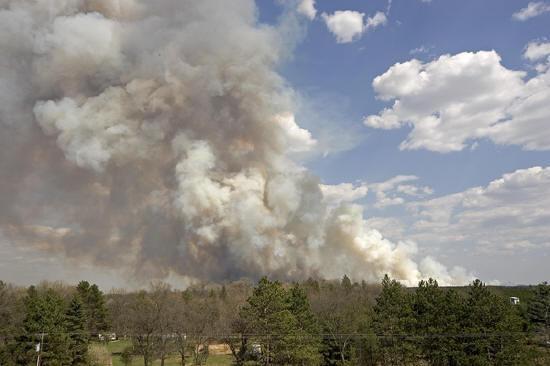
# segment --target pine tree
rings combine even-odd
[[[341,282],[341,285],[345,292],[350,292],[352,288],[352,283],[350,279],[347,275],[344,275]]]
[[[13,288],[1,281],[0,282],[0,365],[7,366],[15,365],[15,357],[14,352],[17,344],[15,335],[18,331],[22,305],[17,297]]]
[[[445,328],[444,307],[444,294],[438,285],[437,281],[430,278],[428,281],[421,280],[414,295],[412,307],[416,325],[415,328],[419,337],[418,342],[424,359],[431,364],[444,364],[445,356],[443,349],[442,338],[438,336],[443,333]]]
[[[401,284],[385,275],[382,284],[382,290],[380,294],[376,299],[374,324],[374,328],[377,334],[381,336],[380,340],[381,354],[383,363],[387,365],[400,365],[410,363],[415,357],[416,351],[413,344],[407,336],[413,332],[414,328],[414,319],[411,304],[411,298],[404,290]]]
[[[286,291],[278,281],[272,282],[264,277],[260,281],[247,301],[247,305],[241,310],[241,318],[249,324],[253,332],[256,336],[256,341],[261,345],[260,361],[262,365],[281,364],[290,364],[296,350],[296,331],[298,327],[296,319],[290,310],[288,304]]]
[[[41,348],[40,353],[41,361],[41,365],[48,366],[62,366],[71,364],[71,360],[70,347],[71,343],[67,333],[67,329],[65,319],[65,306],[62,298],[51,289],[47,289],[43,293],[39,293],[32,285],[28,291],[25,301],[25,317],[23,324],[24,338],[22,344],[24,351],[21,355],[23,360],[31,361],[36,359],[36,353],[34,348],[37,343],[41,342]]]
[[[470,286],[464,309],[462,329],[467,336],[462,340],[463,348],[461,364],[494,365],[514,365],[529,364],[527,359],[526,338],[522,333],[522,323],[517,310],[504,299],[490,292],[488,288],[479,280],[475,280]]]
[[[76,366],[79,365],[86,365],[87,360],[88,340],[88,336],[86,328],[86,320],[82,303],[78,295],[73,297],[69,305],[66,315],[67,330],[69,334],[71,342],[71,351],[72,365]]]
[[[222,301],[225,301],[227,298],[227,293],[226,286],[224,285],[222,285],[222,288],[221,288],[219,296]]]
[[[295,284],[290,290],[288,296],[288,306],[290,311],[294,316],[296,320],[296,327],[295,331],[296,337],[295,349],[291,360],[293,365],[305,365],[318,364],[320,361],[320,347],[319,328],[317,320],[311,309],[309,301],[305,292],[299,285]]]
[[[77,287],[77,291],[81,301],[82,301],[85,316],[87,320],[86,329],[89,334],[95,335],[103,331],[105,331],[109,328],[107,307],[106,307],[104,295],[95,284],[91,285],[86,281],[81,281]]]
[[[529,304],[528,311],[529,322],[534,326],[535,330],[546,336],[550,336],[550,285],[546,282],[544,282],[535,287],[533,298]]]

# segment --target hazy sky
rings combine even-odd
[[[319,177],[327,205],[345,202],[362,205],[367,228],[376,229],[393,243],[415,243],[419,250],[411,255],[419,262],[429,256],[440,261],[432,266],[461,267],[467,272],[484,280],[510,284],[534,283],[550,279],[550,70],[550,1],[465,0],[461,1],[427,0],[339,0],[257,1],[256,27],[267,25],[295,33],[286,35],[288,56],[275,67],[292,93],[295,123],[288,128],[296,133],[298,144],[311,144],[314,148],[297,151],[293,158]],[[60,251],[45,250],[39,245],[20,245],[7,234],[13,224],[0,225],[0,279],[22,284],[46,280],[76,281],[86,279],[97,282],[104,288],[134,285],[126,274],[115,265],[102,266]],[[81,168],[103,169],[87,160],[72,159],[66,147],[61,146],[70,163]],[[7,165],[0,165],[0,180],[12,174]],[[298,25],[283,27],[291,12]],[[11,65],[0,64],[2,76],[8,75]],[[0,21],[11,14],[0,5]],[[261,42],[256,39],[243,38],[243,42]],[[0,203],[9,201],[8,197],[0,197]]]

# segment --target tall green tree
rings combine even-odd
[[[461,364],[484,365],[529,365],[525,336],[522,332],[522,321],[516,308],[509,304],[507,300],[494,294],[479,280],[475,280],[469,287],[468,296],[465,303],[465,310],[462,317],[462,328],[465,334],[462,344],[463,348]]]
[[[68,331],[71,343],[71,364],[74,366],[79,366],[86,365],[88,360],[88,346],[89,336],[86,329],[86,317],[84,311],[83,305],[78,295],[74,295],[67,310],[66,315],[67,333]]]
[[[304,289],[297,284],[295,284],[288,293],[288,306],[290,311],[295,318],[296,322],[296,328],[294,331],[296,338],[296,348],[291,357],[292,365],[315,365],[320,363],[320,348],[319,325],[317,320],[311,309],[308,298]]]
[[[406,292],[401,284],[387,275],[382,279],[382,291],[376,299],[374,325],[375,332],[379,336],[381,360],[384,365],[401,365],[410,363],[415,360],[416,352],[415,345],[408,336],[413,333],[415,328],[411,296]]]
[[[415,327],[419,349],[422,354],[422,358],[431,364],[438,365],[444,365],[447,358],[441,336],[446,331],[445,302],[445,295],[438,285],[437,281],[431,278],[427,281],[421,280],[413,298],[412,308],[415,319]]]
[[[248,298],[247,303],[241,310],[241,318],[250,325],[250,330],[253,334],[255,340],[260,346],[261,350],[257,356],[262,365],[280,365],[293,364],[297,358],[300,365],[316,364],[310,358],[309,352],[303,354],[301,350],[303,346],[305,331],[300,328],[299,321],[291,309],[293,307],[297,314],[304,315],[306,310],[301,301],[300,295],[296,295],[290,302],[286,291],[278,280],[273,282],[263,277],[255,288],[252,295]],[[302,319],[304,326],[307,322],[307,314]],[[304,347],[307,349],[312,347]]]
[[[77,286],[77,291],[81,299],[87,320],[86,329],[90,334],[97,334],[105,331],[109,329],[108,314],[104,295],[95,284],[91,285],[86,281],[81,281]]]
[[[71,355],[71,342],[67,331],[65,315],[65,305],[62,297],[51,289],[47,289],[42,292],[38,292],[33,286],[31,286],[24,301],[25,305],[25,318],[23,322],[23,329],[24,335],[21,341],[22,351],[19,356],[19,362],[36,362],[37,353],[34,346],[39,343],[41,344],[39,355],[41,360],[41,365],[48,366],[58,366],[71,365],[72,360]]]
[[[535,287],[533,291],[534,295],[528,306],[528,317],[530,322],[534,327],[536,331],[547,337],[550,337],[550,286],[547,282],[543,282]]]
[[[16,290],[12,287],[0,281],[0,365],[10,366],[15,365],[14,352],[17,345],[16,340],[16,335],[18,332],[22,318],[22,304]]]

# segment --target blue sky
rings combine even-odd
[[[528,69],[521,53],[529,41],[550,36],[550,15],[545,15],[522,22],[513,21],[511,15],[528,3],[517,1],[433,1],[428,3],[419,1],[393,1],[387,25],[367,34],[353,43],[337,44],[322,20],[318,18],[308,25],[304,41],[299,44],[291,62],[283,66],[282,73],[295,89],[313,99],[337,98],[335,124],[340,124],[362,135],[362,141],[352,150],[310,162],[309,166],[327,182],[334,183],[359,180],[380,181],[398,174],[417,174],[428,184],[438,187],[438,193],[448,193],[489,182],[507,172],[531,165],[550,165],[549,152],[526,152],[517,147],[505,147],[482,141],[479,149],[447,154],[436,154],[425,151],[399,151],[398,146],[408,132],[406,127],[401,130],[382,131],[366,128],[361,124],[363,116],[377,113],[384,104],[378,101],[371,85],[373,79],[397,62],[404,62],[414,57],[427,61],[446,53],[454,54],[465,51],[496,50],[501,56],[504,65],[515,70]],[[316,1],[317,11],[330,13],[336,10],[353,10],[369,14],[385,10],[388,4],[384,1]],[[262,5],[270,2],[260,2],[260,13],[281,10],[268,5],[264,11]],[[422,46],[429,47],[429,52],[411,55],[411,51]]]
[[[475,147],[445,153],[424,149],[400,150],[399,146],[413,128],[409,125],[389,130],[369,128],[363,124],[363,117],[375,114],[391,104],[378,99],[372,84],[374,78],[384,73],[394,64],[415,58],[427,64],[445,54],[455,55],[463,52],[494,51],[500,56],[502,66],[511,70],[526,71],[526,80],[534,76],[533,64],[523,55],[529,42],[545,42],[550,36],[550,13],[545,12],[521,21],[512,16],[528,5],[528,1],[471,0],[461,1],[393,1],[389,13],[387,1],[315,1],[316,17],[305,25],[306,29],[303,39],[297,46],[291,60],[283,65],[281,72],[292,86],[305,100],[306,108],[297,112],[298,122],[316,135],[319,129],[328,128],[343,141],[348,141],[342,150],[319,156],[307,161],[307,166],[327,184],[336,184],[344,182],[382,182],[399,175],[413,175],[419,178],[414,183],[433,188],[432,198],[441,197],[479,186],[484,187],[508,173],[537,166],[546,167],[550,165],[550,153],[545,149],[527,150],[520,144],[500,144],[487,138],[474,139]],[[503,282],[525,282],[541,280],[550,276],[545,264],[549,238],[529,249],[502,253],[497,249],[480,252],[476,250],[476,239],[472,237],[458,244],[448,245],[433,241],[420,247],[426,251],[437,250],[448,265],[463,265],[487,279],[499,279]],[[322,15],[344,10],[364,13],[364,19],[381,11],[387,15],[387,24],[367,31],[351,42],[339,43],[329,30]],[[366,206],[365,218],[390,217],[410,223],[410,212],[401,205],[394,205],[380,209],[374,207],[375,197],[370,193],[358,201]],[[260,19],[272,23],[281,11],[277,4],[259,1]],[[520,270],[525,264],[532,269],[526,271]],[[506,272],[511,267],[517,270]]]

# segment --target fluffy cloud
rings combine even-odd
[[[302,14],[311,20],[315,18],[317,11],[315,8],[315,0],[302,0],[298,6],[297,11],[301,14]]]
[[[499,55],[494,51],[480,51],[478,52],[465,52],[454,55],[444,55],[433,61],[425,63],[415,59],[393,65],[383,74],[374,79],[373,86],[380,99],[386,101],[394,101],[392,106],[383,110],[377,115],[366,116],[364,123],[369,127],[385,129],[393,129],[408,125],[413,127],[406,140],[401,143],[400,149],[426,149],[439,152],[459,151],[467,147],[472,140],[483,138],[487,138],[498,144],[513,144],[520,145],[527,150],[550,150],[550,133],[545,127],[550,116],[550,109],[546,103],[550,98],[550,74],[546,71],[538,74],[525,82],[525,72],[510,70],[503,66]]]
[[[323,13],[322,16],[330,32],[334,34],[338,43],[348,43],[360,37],[366,27],[363,23],[363,18],[365,14],[355,11],[345,10],[347,11],[337,11],[330,15]]]
[[[531,61],[536,61],[541,59],[549,55],[550,55],[550,42],[538,42],[534,41],[529,43],[526,47],[524,52],[523,57]]]
[[[550,246],[550,228],[548,224],[550,220],[550,168],[534,167],[527,169],[523,169],[507,174],[483,187],[475,187],[465,191],[428,200],[414,202],[407,205],[415,220],[407,236],[422,243],[455,243],[474,244],[480,252],[511,252],[518,250]]]
[[[512,15],[513,19],[520,21],[525,21],[529,19],[550,11],[550,4],[540,1],[536,1],[534,2],[529,2],[527,7],[521,9],[517,12]]]
[[[373,16],[367,18],[364,23],[363,19],[366,14],[355,11],[345,10],[347,11],[336,11],[330,15],[323,12],[322,16],[329,30],[335,36],[338,43],[348,43],[358,39],[365,32],[370,29],[374,29],[387,23],[387,16],[382,12],[378,12]]]

